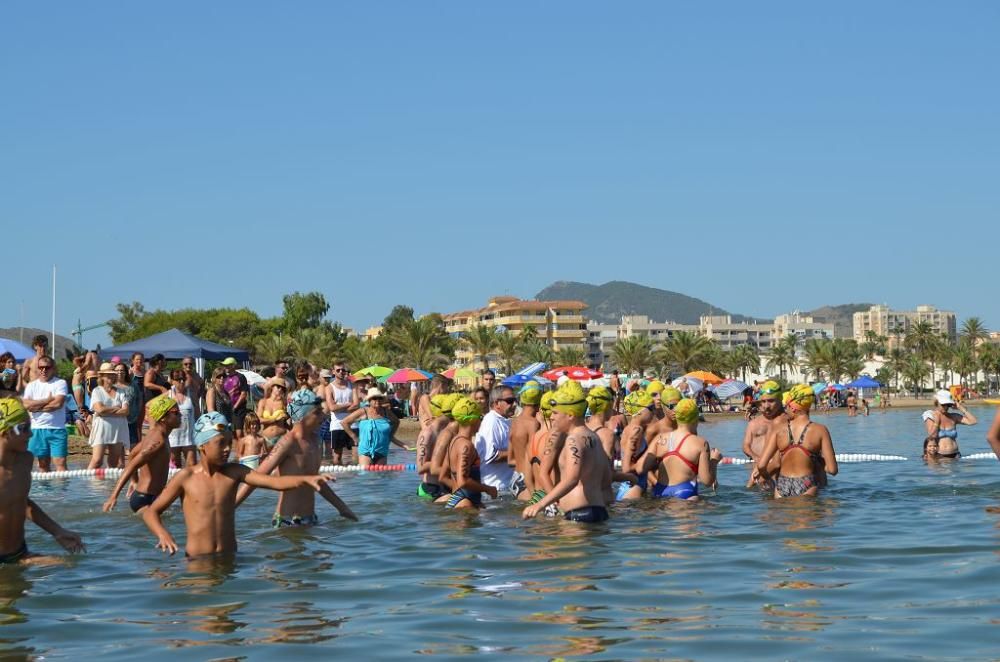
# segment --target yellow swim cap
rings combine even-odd
[[[654,395],[658,393],[662,394],[666,387],[664,383],[658,380],[653,380],[646,386],[646,390],[650,395]]]
[[[172,398],[165,394],[161,394],[147,402],[146,407],[148,416],[154,421],[158,421],[162,419],[164,415],[174,408],[178,407],[178,403]]]
[[[578,382],[572,381],[567,382],[554,393],[552,397],[553,402],[552,409],[573,416],[582,417],[586,413],[587,405],[586,395]]]
[[[592,413],[599,413],[606,410],[611,406],[613,399],[611,392],[607,387],[598,386],[591,389],[587,395],[587,403]]]
[[[786,407],[791,403],[795,403],[800,408],[807,410],[811,408],[815,401],[815,395],[811,387],[805,384],[795,384],[783,395],[783,402]]]
[[[482,418],[483,415],[478,404],[473,400],[467,397],[461,397],[452,407],[451,412],[453,419],[461,425],[469,425]]]
[[[449,394],[437,394],[431,397],[430,402],[430,407],[432,416],[437,417],[445,414],[449,414],[458,396],[455,394],[447,393]]]
[[[20,400],[13,398],[4,398],[0,400],[0,433],[6,432],[21,423],[28,421],[29,415]]]
[[[678,402],[673,411],[677,422],[683,424],[691,424],[698,421],[700,413],[696,402],[692,399],[683,399]]]
[[[540,402],[542,394],[541,385],[537,382],[532,380],[526,382],[519,391],[519,400],[522,405],[537,406]]]
[[[540,410],[545,418],[550,418],[552,407],[551,403],[555,392],[550,390],[543,393],[540,400]]]
[[[661,402],[667,403],[667,404],[679,402],[683,397],[680,391],[676,387],[671,386],[665,387],[661,395]]]
[[[761,385],[758,397],[771,396],[780,396],[781,388],[779,383],[774,380],[768,380]]]
[[[636,414],[653,403],[653,397],[646,391],[641,389],[632,392],[625,398],[624,403],[625,410],[627,414],[632,415]]]

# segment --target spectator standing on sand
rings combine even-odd
[[[107,451],[109,468],[119,467],[124,454],[124,445],[129,439],[129,434],[127,418],[129,412],[128,405],[128,392],[118,388],[118,375],[115,367],[108,363],[103,363],[99,370],[98,384],[91,393],[91,408],[93,413],[89,441],[92,451],[92,457],[87,469],[96,469],[102,466],[105,452]],[[121,366],[123,373],[128,369]]]
[[[23,404],[30,414],[32,433],[27,449],[37,458],[40,471],[46,472],[50,471],[50,458],[57,471],[67,470],[68,438],[66,427],[66,400],[70,392],[65,381],[55,374],[55,361],[47,356],[37,357],[35,368],[41,376],[27,385],[24,395]]]

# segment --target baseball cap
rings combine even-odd
[[[228,357],[222,361],[222,365],[236,365],[237,363],[236,359],[232,357]]]

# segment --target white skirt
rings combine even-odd
[[[89,443],[92,447],[98,445],[122,444],[129,440],[128,424],[125,416],[103,417],[105,416],[94,415],[91,419],[91,433],[89,439]]]

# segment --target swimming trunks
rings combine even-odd
[[[775,481],[775,489],[778,494],[783,497],[799,496],[803,495],[810,489],[816,485],[814,477],[810,476],[792,477],[784,476],[779,474]]]
[[[668,498],[689,499],[698,495],[698,484],[697,480],[691,480],[673,485],[665,485],[658,483],[653,487],[653,496],[659,498]]]
[[[316,514],[305,516],[294,515],[289,517],[284,516],[279,513],[274,513],[271,524],[274,529],[292,526],[313,526],[319,524],[319,520]]]
[[[421,482],[418,486],[417,495],[421,498],[434,500],[443,495],[445,491],[442,485],[433,483]]]
[[[156,494],[150,494],[134,491],[129,498],[129,506],[133,512],[137,512],[141,509],[149,506],[154,502],[158,495]]]
[[[588,523],[594,523],[606,521],[609,517],[607,509],[602,506],[586,506],[569,511],[564,514],[564,519],[570,521]]]
[[[514,471],[509,487],[510,492],[516,497],[518,495],[522,492],[526,491],[526,483],[524,475],[520,472]]]
[[[239,463],[249,468],[253,469],[257,469],[259,466],[260,459],[259,455],[247,455],[249,456],[239,457]]]
[[[9,564],[18,562],[28,556],[28,549],[25,541],[22,541],[21,547],[16,551],[10,554],[0,555],[0,565]]]
[[[446,505],[446,508],[455,508],[462,500],[467,499],[472,503],[474,507],[481,507],[482,503],[482,496],[481,492],[475,492],[465,488],[461,488],[453,492]],[[477,461],[470,469],[469,474],[469,478],[474,481],[481,482],[481,471]]]

